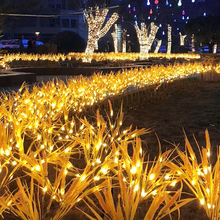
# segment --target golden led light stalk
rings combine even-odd
[[[10,69],[10,66],[13,65],[13,62],[18,62],[18,63],[23,61],[28,62],[33,61],[37,63],[43,61],[47,65],[48,62],[52,62],[56,64],[56,66],[58,62],[67,61],[67,62],[76,61],[83,61],[85,58],[85,53],[70,53],[66,55],[62,54],[46,54],[42,55],[38,54],[8,54],[0,56],[1,59],[0,64],[0,68],[6,69]],[[90,59],[95,61],[98,62],[106,61],[110,61],[110,60],[114,62],[127,60],[131,61],[135,61],[143,59],[156,58],[163,58],[170,59],[174,58],[176,59],[180,58],[187,59],[199,59],[201,55],[197,54],[169,54],[157,53],[159,54],[151,53],[146,54],[134,53],[116,53],[118,54],[112,53],[93,53],[90,57]]]
[[[109,113],[104,116],[97,110],[95,119],[91,122],[85,117],[81,118],[79,113],[108,98],[126,93],[129,88],[142,89],[151,85],[155,85],[212,71],[220,72],[220,64],[213,65],[210,59],[204,62],[183,63],[166,66],[153,66],[149,68],[137,68],[105,75],[98,73],[88,77],[81,76],[70,79],[66,82],[55,80],[33,87],[31,91],[24,85],[16,92],[7,94],[1,92],[0,101],[0,190],[5,193],[0,195],[0,214],[4,215],[6,211],[23,219],[44,219],[48,215],[54,219],[62,219],[74,207],[81,202],[86,202],[94,214],[100,206],[92,201],[90,196],[92,192],[102,207],[106,217],[115,215],[121,217],[118,219],[133,219],[142,201],[148,200],[152,203],[146,208],[146,220],[157,218],[157,220],[179,208],[196,197],[211,219],[219,218],[219,195],[218,191],[219,177],[219,154],[216,165],[212,166],[209,159],[211,152],[210,141],[206,131],[207,147],[201,151],[201,159],[202,163],[198,163],[196,156],[187,140],[186,143],[187,153],[177,150],[178,156],[176,163],[170,159],[171,151],[161,152],[153,162],[145,160],[143,149],[139,135],[147,133],[145,129],[133,130],[131,126],[122,130],[123,114],[122,108],[116,116],[110,102],[108,107]],[[83,54],[74,54],[54,56],[21,55],[5,55],[6,64],[20,59],[29,60],[48,59],[52,60],[69,59],[81,59]],[[93,58],[98,60],[107,59],[137,59],[141,54],[116,54],[93,54]],[[183,184],[187,184],[195,196],[187,200],[180,199]],[[199,58],[199,55],[189,54],[176,56],[187,58]],[[118,190],[118,200],[111,197],[116,186]],[[175,57],[171,53],[165,57]],[[116,206],[113,200],[118,202]],[[94,115],[89,116],[94,119]],[[158,54],[153,56],[162,56]]]
[[[175,173],[176,178],[184,182],[188,186],[194,197],[188,199],[190,200],[188,201],[197,199],[201,205],[204,209],[207,215],[210,220],[219,219],[220,215],[220,201],[219,192],[220,172],[219,167],[220,157],[219,148],[218,150],[217,157],[215,163],[211,163],[211,158],[210,160],[211,152],[211,144],[209,135],[207,129],[205,132],[206,144],[205,148],[201,147],[201,149],[196,141],[198,148],[200,157],[196,155],[196,154],[191,144],[185,135],[185,151],[183,152],[177,148],[178,157],[177,161],[169,162],[168,165]]]

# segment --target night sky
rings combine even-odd
[[[201,16],[216,15],[220,14],[220,1],[212,0],[112,0],[111,3],[112,5],[116,4],[120,4],[120,12],[125,16],[129,17],[131,19],[133,15],[133,20],[145,20],[145,19],[157,21],[157,19],[166,20],[168,23],[168,18],[172,23],[175,19],[177,23],[178,22],[183,21],[187,22],[187,20],[197,16]],[[126,15],[125,10],[129,14],[131,15]]]
[[[165,30],[168,24],[172,25],[174,32],[178,33],[179,31],[183,31],[183,26],[188,23],[190,19],[201,16],[205,17],[208,16],[220,16],[220,0],[111,0],[109,5],[119,5],[118,11],[122,22],[126,22],[127,21],[132,23],[136,23],[140,24],[142,22],[148,23],[153,22],[160,26],[160,30],[163,35],[163,29]]]

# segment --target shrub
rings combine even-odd
[[[50,42],[53,43],[57,45],[58,52],[82,52],[85,50],[86,44],[85,42],[80,35],[74,32],[70,31],[64,31],[59,33],[52,38]]]

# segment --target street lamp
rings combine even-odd
[[[41,33],[37,31],[36,33],[35,31],[36,40],[38,40],[40,34]]]

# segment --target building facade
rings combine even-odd
[[[12,39],[36,39],[44,42],[45,43],[49,41],[53,36],[60,32],[65,31],[72,31],[79,34],[86,42],[87,38],[87,24],[85,20],[84,14],[82,9],[76,11],[68,8],[67,0],[40,0],[40,5],[35,11],[31,13],[34,16],[22,17],[10,17],[10,25],[4,30],[4,34],[5,38]]]

